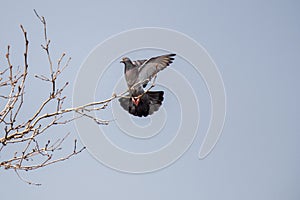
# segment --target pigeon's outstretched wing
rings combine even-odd
[[[138,78],[136,82],[137,83],[141,83],[145,88],[148,83],[158,72],[162,70],[168,66],[173,62],[174,58],[173,57],[177,54],[166,54],[168,55],[164,55],[156,57],[151,58],[148,60],[144,62],[139,60],[139,64],[142,62],[144,63],[139,67],[139,71]]]

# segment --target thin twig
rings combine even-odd
[[[14,169],[16,170],[14,170],[18,177],[18,178],[24,182],[25,182],[30,185],[41,186],[41,183],[35,183],[25,179],[18,173],[18,170]]]

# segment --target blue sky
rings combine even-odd
[[[134,28],[149,27],[159,27],[173,29],[188,35],[203,46],[218,66],[225,85],[227,98],[227,117],[222,135],[217,145],[208,157],[203,160],[198,159],[198,151],[204,135],[199,133],[191,147],[177,162],[165,169],[152,173],[137,175],[118,172],[99,163],[86,151],[73,159],[24,175],[31,180],[43,183],[41,187],[29,186],[19,180],[13,172],[1,170],[0,183],[3,198],[46,199],[95,199],[200,199],[216,200],[221,199],[291,199],[299,200],[300,173],[299,175],[300,160],[299,155],[300,127],[298,122],[300,113],[299,78],[299,54],[300,50],[299,1],[194,1],[187,3],[168,1],[111,1],[107,2],[95,1],[64,2],[58,1],[28,1],[24,2],[6,1],[1,3],[0,14],[0,64],[4,66],[7,43],[12,46],[12,54],[16,63],[22,63],[23,40],[18,24],[23,24],[29,33],[31,74],[47,73],[46,60],[39,46],[42,40],[42,28],[33,11],[34,7],[40,14],[46,17],[53,50],[52,55],[58,57],[62,51],[73,57],[71,65],[62,77],[71,82],[71,86],[65,91],[69,98],[66,105],[71,105],[72,91],[76,76],[84,60],[95,46],[112,35]],[[72,131],[72,138],[78,137],[74,124],[53,131],[56,135]],[[37,80],[31,80],[28,93],[45,89]],[[162,136],[162,142],[157,140],[145,146],[146,150],[167,141],[172,135]],[[125,147],[130,147],[131,143],[126,143],[128,139],[118,140],[118,135],[111,135],[112,139]],[[31,111],[32,107],[28,106],[26,110]],[[144,145],[137,146],[141,151]],[[199,128],[204,130],[207,125]],[[205,109],[205,103],[200,105]],[[203,102],[208,102],[206,97]]]

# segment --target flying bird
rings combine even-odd
[[[140,60],[132,61],[127,57],[122,58],[121,63],[124,63],[125,67],[124,69],[125,77],[129,90],[129,94],[123,97],[119,98],[120,105],[127,111],[132,115],[140,117],[144,116],[145,117],[152,114],[159,109],[164,99],[163,94],[164,96],[164,91],[155,91],[143,90],[153,78],[155,78],[158,72],[164,69],[172,63],[176,54],[168,54],[150,58],[151,59],[145,60]]]

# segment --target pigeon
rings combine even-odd
[[[143,90],[153,78],[155,78],[158,72],[164,69],[172,63],[176,54],[168,54],[150,58],[151,59],[145,60],[140,60],[132,61],[127,57],[122,58],[120,62],[124,64],[125,66],[124,70],[125,78],[129,90],[129,94],[123,97],[119,98],[120,105],[127,111],[131,114],[135,116],[142,117],[146,117],[152,114],[159,109],[164,99],[163,94],[164,96],[164,91],[155,91]]]

